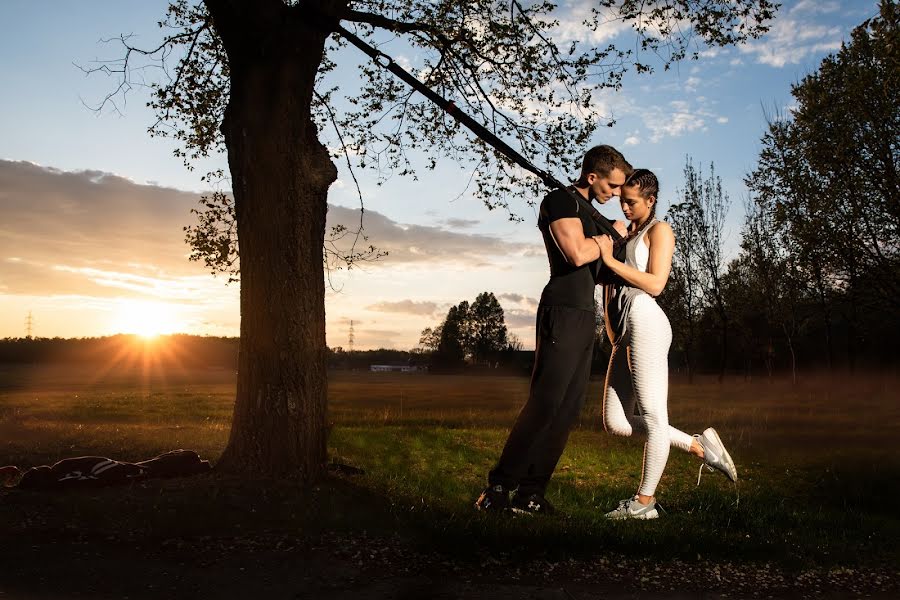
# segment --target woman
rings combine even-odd
[[[600,248],[601,261],[625,282],[605,286],[605,314],[608,334],[613,343],[606,383],[603,406],[604,428],[613,435],[630,436],[636,431],[646,434],[642,479],[636,496],[621,501],[618,507],[605,515],[612,519],[653,519],[658,517],[654,493],[665,467],[671,445],[700,457],[708,468],[720,470],[732,481],[736,481],[737,473],[733,462],[714,428],[708,428],[701,434],[692,436],[669,426],[667,406],[668,370],[667,358],[672,335],[668,319],[653,298],[661,293],[669,277],[675,244],[674,235],[668,223],[656,220],[655,213],[658,184],[656,176],[648,169],[638,169],[630,175],[622,189],[621,204],[630,225],[626,244],[626,263],[619,262],[613,256],[613,242],[609,236],[598,236],[594,238]],[[634,416],[635,403],[641,416]]]

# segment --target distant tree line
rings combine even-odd
[[[757,165],[744,181],[749,189],[738,257],[726,263],[722,258],[724,218],[730,203],[712,166],[707,176],[687,158],[683,185],[667,216],[678,240],[670,283],[661,298],[674,328],[673,365],[691,375],[699,371],[762,373],[784,370],[796,375],[800,368],[897,368],[900,327],[900,107],[900,51],[897,2],[882,1],[879,15],[853,30],[850,41],[791,89],[797,108],[770,117]]]
[[[147,341],[135,335],[120,334],[112,336],[92,338],[12,338],[0,339],[0,364],[21,364],[107,366],[127,368],[149,364],[159,368],[214,368],[237,369],[237,356],[240,340],[236,337],[219,337],[178,334],[161,336]],[[340,347],[327,350],[328,368],[368,370],[371,364],[426,366],[429,359],[420,352],[389,349],[378,349],[349,352]]]
[[[34,364],[119,365],[123,367],[142,365],[149,359],[153,365],[174,367],[201,368],[206,367],[236,369],[239,338],[200,336],[182,334],[168,335],[149,340],[133,335],[120,334],[111,336],[91,338],[12,338],[0,339],[0,364]]]
[[[354,370],[369,370],[371,365],[383,365],[410,366],[427,368],[429,364],[428,357],[419,352],[413,351],[380,348],[379,349],[346,351],[342,346],[328,349],[327,365],[329,369]]]

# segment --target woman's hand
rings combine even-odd
[[[599,235],[594,237],[594,239],[597,243],[600,249],[600,259],[606,264],[609,260],[613,260],[613,239],[608,235]]]

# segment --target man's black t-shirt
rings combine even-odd
[[[577,218],[581,220],[585,238],[598,234],[597,228],[587,210],[565,190],[557,189],[546,195],[541,204],[538,225],[542,234],[549,261],[551,276],[541,295],[541,304],[548,306],[565,306],[594,312],[593,302],[595,282],[594,277],[596,261],[577,267],[568,262],[551,235],[549,226],[551,222],[564,218]]]

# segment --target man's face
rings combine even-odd
[[[587,175],[587,180],[589,184],[589,195],[597,200],[601,204],[606,203],[612,196],[619,196],[626,179],[625,173],[621,169],[615,168],[606,176],[601,176],[592,172]]]

